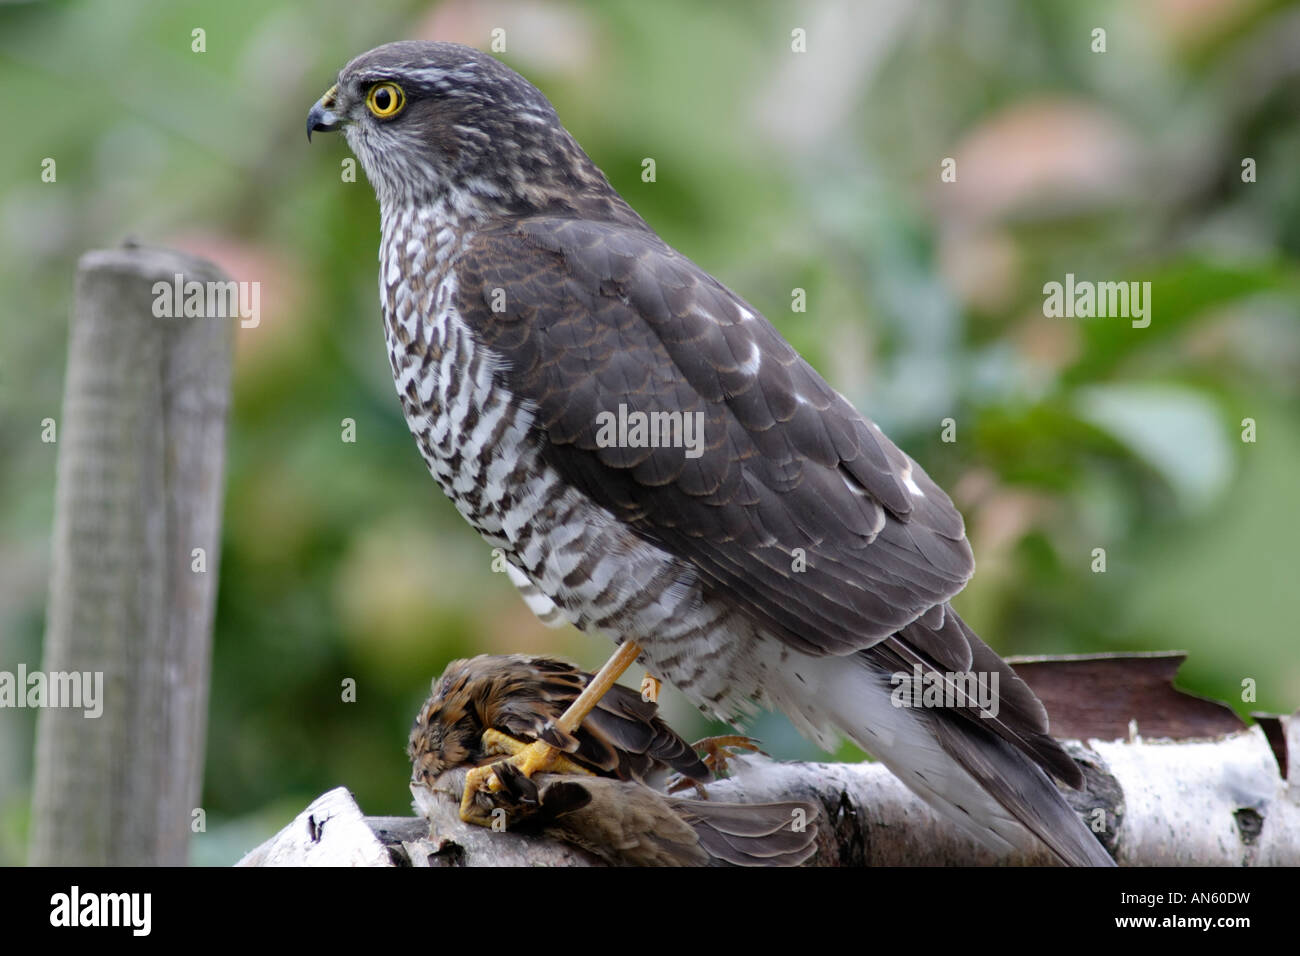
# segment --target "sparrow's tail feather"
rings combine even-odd
[[[783,802],[760,804],[739,804],[681,798],[668,798],[675,813],[693,828],[701,845],[713,859],[741,866],[796,866],[808,860],[816,850],[817,807],[805,802]]]

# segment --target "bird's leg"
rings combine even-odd
[[[641,648],[635,641],[624,642],[567,709],[552,725],[557,736],[564,738],[572,736],[582,722],[604,695],[641,654]],[[507,760],[526,777],[555,769],[563,755],[559,749],[540,740],[520,747]],[[502,789],[492,765],[473,768],[467,775],[459,814],[465,822],[482,824],[482,816],[475,812],[474,797],[478,791],[498,792]]]
[[[704,738],[691,745],[693,749],[704,754],[703,761],[715,777],[722,777],[728,773],[729,758],[738,755],[739,750],[754,753],[763,753],[759,746],[759,741],[744,735],[721,735]]]
[[[739,751],[762,753],[757,740],[743,735],[723,735],[704,738],[691,745],[694,750],[703,753],[703,761],[715,779],[720,779],[727,775],[729,758],[738,755]],[[703,785],[679,774],[674,774],[668,779],[666,788],[668,793],[676,793],[693,787],[700,799],[708,799],[708,794]]]
[[[647,671],[643,677],[641,684],[641,695],[644,702],[657,703],[661,687],[661,681]]]
[[[487,756],[516,756],[530,745],[490,727],[482,734],[483,753]],[[570,760],[561,753],[557,756],[556,762],[549,768],[550,772],[591,775],[591,771]]]
[[[527,746],[524,742],[492,728],[487,728],[482,735],[481,741],[484,756],[513,756]]]

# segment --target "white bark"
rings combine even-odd
[[[317,798],[276,836],[245,856],[237,866],[392,866],[388,852],[367,823],[351,794],[346,788],[338,787]]]
[[[1287,718],[1291,781],[1283,781],[1275,758],[1258,726],[1221,740],[1172,742],[1165,741],[1109,742],[1092,741],[1091,745],[1123,788],[1124,812],[1119,831],[1119,863],[1131,865],[1154,866],[1203,865],[1300,865],[1300,767],[1300,717]]]

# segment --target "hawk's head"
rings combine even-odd
[[[310,109],[307,132],[342,129],[375,189],[384,213],[443,199],[456,216],[478,218],[572,208],[576,201],[614,195],[605,178],[562,126],[550,101],[523,77],[485,53],[455,43],[397,42],[380,46],[353,59],[339,73],[336,84]]]

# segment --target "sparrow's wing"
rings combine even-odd
[[[572,737],[561,737],[552,725],[585,688],[592,675],[563,660],[539,656],[513,655],[475,658],[480,675],[474,693],[480,700],[484,724],[522,740],[541,739],[565,751],[569,756],[590,769],[624,779],[643,779],[658,767],[666,767],[692,780],[706,781],[712,776],[695,751],[658,716],[657,706],[630,689],[617,685],[604,696]]]
[[[552,834],[584,847],[619,865],[693,865],[726,863],[741,866],[793,866],[805,862],[816,850],[817,810],[811,803],[791,802],[756,804],[722,803],[664,796],[637,782],[567,777],[546,779],[538,788],[537,811],[533,819]]]
[[[818,809],[813,804],[795,801],[763,804],[740,804],[670,797],[670,804],[675,812],[693,828],[702,845],[713,859],[741,866],[795,866],[806,862],[816,851]]]

